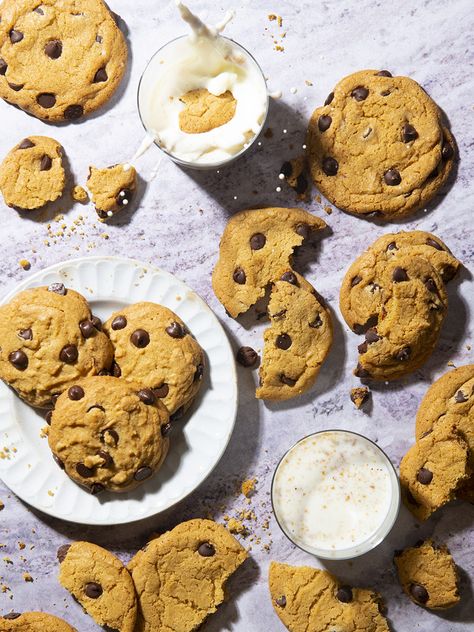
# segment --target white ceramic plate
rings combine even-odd
[[[7,448],[6,458],[0,459],[0,475],[6,485],[25,502],[52,516],[73,522],[95,525],[123,524],[151,516],[171,507],[190,493],[208,476],[223,455],[234,427],[237,405],[237,390],[234,358],[229,342],[215,315],[199,296],[171,274],[134,260],[111,257],[87,257],[54,265],[31,276],[16,287],[2,302],[8,302],[14,294],[31,287],[58,282],[78,291],[88,299],[94,313],[104,320],[114,311],[124,306],[141,301],[150,301],[162,304],[174,311],[182,318],[205,351],[207,358],[207,375],[197,399],[185,420],[179,422],[171,437],[170,449],[162,468],[155,476],[130,493],[91,495],[71,481],[52,459],[46,438],[40,438],[40,431],[46,422],[36,411],[23,402],[4,384],[0,382],[0,452]]]

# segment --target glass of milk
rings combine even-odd
[[[400,488],[396,471],[387,455],[373,442],[359,434],[343,430],[328,430],[309,435],[298,442],[283,456],[276,469],[272,483],[272,497],[273,509],[280,528],[295,545],[320,558],[338,560],[354,558],[370,551],[383,541],[392,529],[400,509]]]

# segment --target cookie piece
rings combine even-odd
[[[149,543],[133,557],[128,566],[138,595],[139,609],[136,632],[155,632],[155,630],[179,630],[179,632],[190,632],[198,628],[208,616],[216,611],[218,606],[225,600],[224,587],[227,580],[247,558],[247,552],[233,536],[221,525],[210,520],[195,519],[180,524]]]
[[[436,346],[447,309],[447,296],[444,283],[453,278],[459,268],[460,264],[441,240],[433,235],[422,231],[385,235],[374,242],[350,267],[343,280],[340,295],[340,307],[345,321],[354,332],[360,335],[365,334],[366,341],[359,346],[359,364],[355,374],[362,378],[372,378],[378,380],[389,380],[396,379],[417,369],[425,362]]]
[[[358,387],[351,389],[350,394],[351,401],[353,402],[357,409],[360,409],[369,398],[370,394],[368,387]]]
[[[276,281],[272,286],[268,310],[271,326],[264,334],[263,360],[260,369],[260,384],[256,392],[257,398],[271,400],[286,400],[308,391],[314,383],[324,360],[328,354],[332,344],[333,337],[331,316],[329,312],[322,304],[313,288],[298,274],[292,272],[292,278],[287,281]]]
[[[101,220],[108,220],[121,210],[129,205],[131,202],[137,187],[137,173],[134,167],[128,164],[119,164],[102,170],[91,166],[87,183],[88,188],[91,194],[91,198],[96,208],[96,212]]]
[[[34,210],[56,200],[62,195],[65,184],[65,173],[62,162],[63,151],[61,145],[55,140],[45,136],[32,136],[24,139],[8,153],[0,166],[0,188],[7,206],[23,210]]]
[[[125,72],[128,54],[125,38],[102,0],[63,0],[59,3],[55,0],[3,0],[1,12],[0,35],[0,97],[41,119],[52,121],[67,121],[76,120],[96,110],[109,100],[119,85]]]
[[[122,632],[133,632],[136,620],[137,610],[137,600],[134,585],[129,573],[120,560],[108,551],[92,543],[79,541],[61,547],[58,552],[58,558],[60,562],[59,582],[82,606],[98,625]]]
[[[394,560],[397,568],[399,580],[405,592],[414,603],[430,609],[445,609],[455,606],[460,600],[458,585],[458,575],[455,563],[446,546],[435,545],[430,539],[414,547],[406,549],[396,555]]]
[[[265,295],[266,288],[271,282],[279,280],[284,274],[292,273],[291,264],[291,256],[296,247],[301,246],[304,240],[310,237],[312,232],[323,230],[327,226],[323,220],[297,208],[264,208],[239,212],[230,219],[221,238],[219,259],[215,267],[212,280],[214,292],[229,314],[234,318],[247,310]]]
[[[341,80],[327,99],[325,105],[315,110],[309,124],[307,144],[309,161],[313,180],[320,191],[334,204],[344,210],[357,215],[375,215],[381,219],[388,220],[406,216],[425,206],[444,185],[452,168],[454,153],[454,141],[449,131],[441,125],[439,108],[422,88],[413,80],[404,76],[394,77],[387,71],[362,70]]]
[[[468,478],[471,474],[469,466],[469,447],[462,437],[457,433],[455,427],[444,427],[435,430],[419,440],[410,448],[403,458],[400,464],[400,479],[405,503],[416,518],[422,521],[427,519],[432,513],[455,498],[457,490]]]
[[[0,378],[17,391],[18,395],[35,407],[50,407],[58,395],[82,377],[96,375],[110,367],[113,359],[113,348],[108,338],[101,330],[101,321],[92,315],[88,303],[83,296],[59,283],[54,283],[47,287],[42,287],[25,290],[17,295],[6,305],[0,307]]]
[[[72,188],[71,192],[71,196],[75,202],[84,203],[88,200],[88,195],[85,189],[81,186],[77,185]]]
[[[207,89],[199,88],[188,92],[179,99],[186,106],[179,112],[179,126],[182,132],[193,134],[198,134],[210,131],[227,123],[234,117],[237,105],[237,102],[229,90],[219,95],[211,94]]]
[[[49,614],[42,612],[29,612],[23,613],[11,612],[0,616],[0,632],[44,632],[46,629],[49,632],[77,632],[77,630],[61,619]]]
[[[111,340],[115,350],[115,362],[121,377],[127,380],[136,381],[153,390],[156,397],[162,401],[169,411],[173,421],[179,418],[189,407],[200,389],[204,372],[205,362],[203,350],[187,328],[184,322],[173,312],[164,306],[149,302],[142,302],[123,309],[113,314],[105,324],[104,328]]]
[[[115,492],[129,491],[152,476],[160,467],[168,450],[169,415],[165,407],[151,390],[139,384],[107,376],[88,377],[75,383],[59,397],[52,415],[48,439],[56,463],[76,482],[95,494],[105,489]]]
[[[290,632],[340,632],[390,632],[386,618],[381,614],[382,602],[379,594],[369,589],[354,588],[344,585],[328,572],[305,566],[298,567],[272,562],[269,571],[269,587],[273,606],[279,618]]]

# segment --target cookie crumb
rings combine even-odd
[[[2,511],[5,507],[4,503],[1,501],[0,502],[0,511]]]
[[[350,396],[352,402],[353,402],[357,409],[360,409],[363,405],[369,398],[370,394],[370,391],[368,387],[358,387],[351,389]]]
[[[333,214],[332,213],[332,207],[331,207],[327,205],[325,206],[324,207],[324,211],[329,215]]]
[[[268,20],[271,21],[277,21],[279,27],[281,28],[283,23],[283,20],[281,16],[273,13],[268,15]]]
[[[24,259],[22,259],[19,261],[19,265],[26,271],[30,269],[31,268],[31,264],[28,260]]]
[[[247,535],[248,531],[246,527],[242,522],[238,520],[233,518],[229,518],[227,522],[227,527],[230,532],[234,534]]]
[[[85,203],[88,199],[88,195],[86,191],[82,186],[79,185],[75,185],[71,191],[71,195],[74,201],[82,203]]]
[[[309,80],[305,80],[305,84],[310,87],[314,85],[313,82],[312,82]]]
[[[30,573],[26,572],[24,573],[23,574],[23,578],[25,582],[32,582],[34,581],[33,578]]]
[[[448,361],[447,364],[447,366],[451,367],[455,367],[456,366],[453,361]]]
[[[255,492],[255,488],[257,480],[256,478],[254,478],[243,481],[241,485],[241,491],[244,496],[248,498]]]
[[[24,542],[20,541],[19,543],[18,541],[18,546],[20,550],[24,550],[26,548],[26,544]]]

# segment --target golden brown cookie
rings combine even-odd
[[[46,136],[31,136],[24,139],[8,153],[0,166],[0,189],[7,205],[22,210],[34,210],[56,200],[62,195],[65,184],[65,173],[62,161],[63,150],[58,142]]]
[[[108,220],[121,210],[129,206],[133,198],[137,185],[137,172],[133,166],[126,164],[119,164],[108,168],[100,169],[91,166],[89,170],[89,177],[87,181],[87,186],[91,194],[91,198],[96,208],[97,214],[101,220]]]
[[[421,208],[429,202],[446,181],[452,168],[454,153],[454,141],[449,131],[441,125],[439,108],[414,80],[404,76],[394,77],[387,71],[363,70],[350,75],[339,82],[322,107],[316,109],[310,120],[308,134],[308,153],[313,180],[321,192],[339,208],[358,215],[374,215],[387,220],[405,216]]]
[[[179,99],[186,106],[179,114],[179,127],[184,133],[195,134],[204,133],[228,123],[235,115],[237,103],[232,94],[229,90],[218,96],[210,93],[207,89],[196,89],[188,92]]]
[[[167,410],[151,390],[139,384],[108,376],[88,377],[75,383],[58,398],[52,416],[48,439],[56,463],[76,482],[95,494],[105,489],[115,492],[129,491],[148,479],[160,468],[168,450],[169,415]]]
[[[125,39],[104,2],[99,0],[4,0],[1,9],[0,38],[0,97],[41,119],[55,121],[76,120],[96,110],[110,99],[120,83],[125,71],[128,53]]]
[[[77,632],[77,630],[61,619],[49,614],[42,612],[27,612],[23,613],[11,612],[0,616],[0,632]]]
[[[195,519],[181,524],[148,543],[144,549],[138,552],[128,565],[138,594],[139,610],[136,632],[154,632],[158,630],[164,630],[176,632],[190,632],[197,629],[210,614],[214,613],[225,598],[224,587],[227,580],[246,559],[247,553],[235,538],[221,525],[209,520]]]

